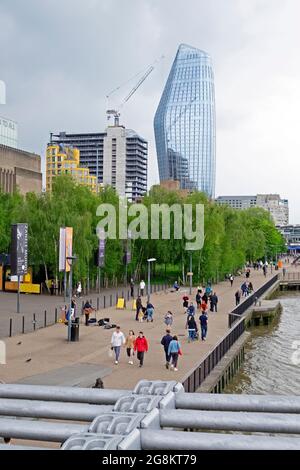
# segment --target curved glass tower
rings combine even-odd
[[[210,197],[214,197],[215,189],[215,160],[216,149],[214,77],[211,59],[207,53],[182,43],[179,47],[160,101],[154,120],[154,127],[160,180],[179,180],[182,189],[196,189],[204,192]]]

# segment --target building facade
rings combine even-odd
[[[69,174],[75,179],[77,183],[84,185],[90,188],[91,191],[96,192],[97,190],[97,177],[90,175],[88,168],[80,168],[80,151],[76,148],[64,147],[63,145],[53,144],[50,143],[47,148],[46,159],[46,190],[51,191],[52,189],[53,181],[55,177],[61,174]]]
[[[130,201],[134,201],[139,199],[145,195],[147,191],[147,175],[148,143],[134,131],[119,125],[107,127],[106,132],[100,133],[76,134],[68,134],[64,132],[51,136],[52,144],[58,144],[71,147],[76,148],[80,151],[80,165],[89,169],[90,173],[95,176],[99,184],[113,186],[121,197],[126,197]]]
[[[216,200],[217,203],[227,205],[235,209],[246,209],[252,207],[260,207],[268,211],[272,217],[274,221],[275,225],[280,226],[289,225],[289,208],[287,199],[281,199],[279,194],[259,194],[255,196],[219,196]]]
[[[179,47],[154,118],[154,128],[160,181],[173,179],[180,181],[180,187],[184,189],[204,191],[210,198],[214,197],[215,189],[216,157],[216,132],[214,74],[210,56],[205,52],[182,43]]]
[[[300,252],[300,225],[286,225],[282,226],[277,227],[284,238],[287,246],[288,251],[291,253],[295,253],[295,254]]]
[[[0,116],[0,144],[13,148],[18,148],[18,126],[16,122],[6,118],[4,118]]]
[[[0,187],[3,192],[12,193],[18,189],[22,195],[28,192],[33,192],[40,193],[42,189],[41,157],[38,155],[3,145],[0,144]]]

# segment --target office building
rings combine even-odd
[[[287,248],[290,253],[295,254],[300,252],[300,226],[299,224],[297,225],[289,225],[279,226],[278,229],[284,238],[286,243]]]
[[[101,133],[68,134],[64,132],[51,136],[52,143],[69,146],[80,149],[80,165],[89,169],[90,173],[96,177],[100,185],[109,185],[113,187],[121,197],[125,197],[130,201],[138,200],[146,194],[147,190],[147,169],[148,147],[147,141],[138,135],[135,131],[128,129],[116,123],[118,125],[108,126],[105,132]]]
[[[179,47],[154,118],[154,128],[160,180],[179,180],[181,189],[197,190],[205,192],[209,197],[213,198],[215,193],[216,139],[215,104],[214,74],[210,56],[205,52],[182,43]]]
[[[91,191],[96,192],[97,190],[97,177],[89,174],[89,169],[80,167],[80,153],[78,149],[50,143],[47,147],[46,160],[46,190],[51,191],[52,189],[53,181],[56,176],[62,174],[69,174],[75,179],[77,183],[84,185],[90,188]]]
[[[35,154],[0,144],[0,187],[3,192],[12,193],[18,189],[22,195],[28,192],[33,192],[40,193],[42,189],[41,157]]]
[[[252,207],[260,207],[268,211],[272,217],[274,221],[275,225],[288,225],[289,221],[289,208],[287,199],[281,199],[278,194],[259,194],[255,196],[219,196],[216,200],[217,203],[227,205],[235,209],[246,209]]]

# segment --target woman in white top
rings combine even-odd
[[[124,334],[121,332],[120,327],[121,326],[117,326],[115,331],[112,335],[111,340],[111,348],[114,350],[115,354],[115,364],[118,364],[119,360],[120,353],[121,349],[121,346],[125,344],[126,341],[125,338]]]
[[[140,288],[141,294],[139,295],[143,296],[144,294],[145,284],[144,280],[141,280],[140,284]]]

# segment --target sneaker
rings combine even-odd
[[[174,368],[174,366],[172,365],[170,365],[170,369],[173,370]]]
[[[129,364],[133,365],[133,361],[129,361]]]
[[[115,361],[116,366],[118,363],[118,361]]]
[[[139,367],[141,368],[142,366],[140,363]]]
[[[174,371],[178,371],[178,369],[176,368],[174,368]]]
[[[204,341],[206,341],[206,337],[205,336]]]

